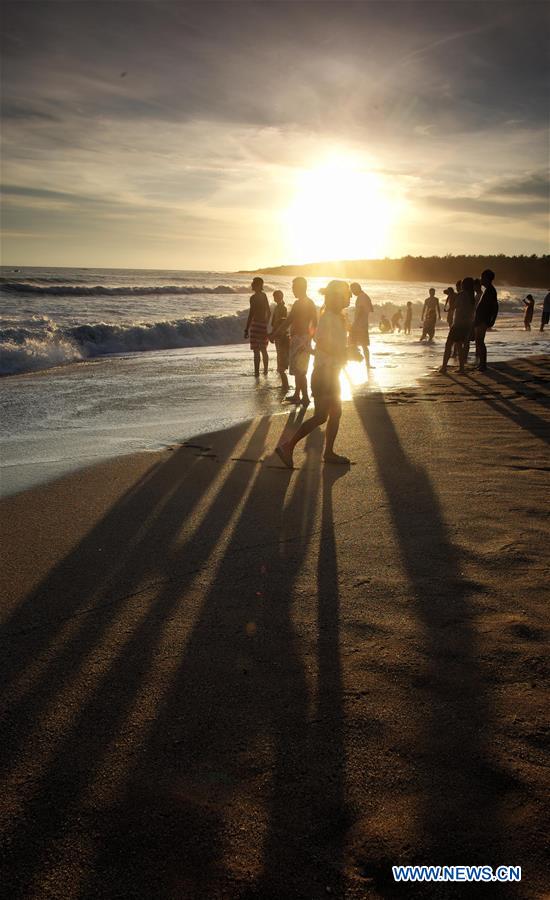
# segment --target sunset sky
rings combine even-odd
[[[136,2],[125,0],[97,3],[44,1],[4,3],[2,115],[3,149],[2,177],[3,263],[11,265],[66,265],[223,270],[326,259],[478,252],[539,253],[549,251],[548,5],[541,2],[335,2]]]

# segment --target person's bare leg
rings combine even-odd
[[[447,368],[454,342],[448,337],[446,341],[441,369],[440,370],[441,374],[446,374]]]
[[[261,354],[263,363],[263,367],[264,375],[268,375],[268,366],[269,358],[267,348],[262,348],[261,350]]]
[[[369,346],[362,346],[362,351],[364,356],[365,362],[367,369],[371,368],[370,359],[370,355]]]
[[[465,366],[467,358],[467,342],[460,343],[458,348],[459,362],[459,373],[464,374],[465,370]]]
[[[260,373],[260,354],[259,350],[253,350],[254,362],[254,374],[257,379]]]
[[[342,411],[341,400],[336,400],[330,406],[325,436],[325,449],[323,458],[325,462],[331,463],[348,464],[350,459],[334,452],[334,444],[339,428]]]
[[[297,395],[301,394],[302,399],[301,402],[305,405],[309,404],[310,400],[309,401],[307,382],[307,375],[304,373],[300,373],[300,375],[296,376],[296,380],[297,388],[299,384],[299,390],[297,390]]]
[[[287,441],[277,446],[275,451],[286,466],[293,469],[293,451],[296,444],[308,435],[314,430],[322,425],[327,421],[328,413],[328,408],[323,404],[318,404],[316,408],[313,416],[303,423],[292,437]]]
[[[281,378],[281,382],[282,388],[285,393],[289,390],[289,383],[288,378],[286,374],[287,373],[283,371],[279,373]]]
[[[485,371],[487,367],[487,350],[485,342],[485,338],[486,328],[483,326],[479,326],[476,330],[476,354],[479,359],[479,371]]]

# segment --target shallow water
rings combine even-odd
[[[0,494],[15,493],[93,462],[137,451],[152,451],[176,444],[193,436],[227,427],[262,414],[284,414],[289,408],[284,403],[278,376],[273,370],[274,353],[268,378],[253,379],[251,354],[245,343],[231,346],[197,347],[106,356],[57,368],[3,379],[0,383],[0,409],[4,428],[0,442]],[[441,325],[432,344],[419,344],[419,327],[412,336],[371,334],[372,373],[369,383],[364,363],[350,362],[342,376],[342,393],[344,400],[372,389],[390,391],[416,384],[440,364],[447,327]],[[536,332],[526,333],[509,321],[488,335],[489,359],[494,361],[550,352],[550,338]]]

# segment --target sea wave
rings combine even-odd
[[[189,319],[120,325],[109,323],[94,323],[60,327],[49,320],[43,328],[15,327],[0,329],[0,375],[11,375],[44,369],[99,356],[119,353],[147,351],[240,343],[243,339],[243,332],[247,311],[241,311],[233,315],[209,316],[199,319]]]
[[[250,293],[250,287],[245,285],[233,286],[220,284],[214,287],[194,285],[138,285],[118,286],[59,284],[40,284],[33,281],[18,281],[8,280],[1,283],[1,289],[6,292],[31,294],[65,296],[137,296],[160,295],[181,295],[222,294],[230,295]]]

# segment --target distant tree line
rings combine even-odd
[[[425,281],[444,282],[451,284],[468,275],[477,278],[483,269],[490,268],[496,273],[496,283],[502,285],[513,285],[550,290],[550,255],[528,255],[508,256],[503,254],[495,255],[449,255],[441,257],[407,256],[397,259],[356,260],[321,262],[302,265],[271,267],[253,271],[262,274],[320,276],[380,280]]]

